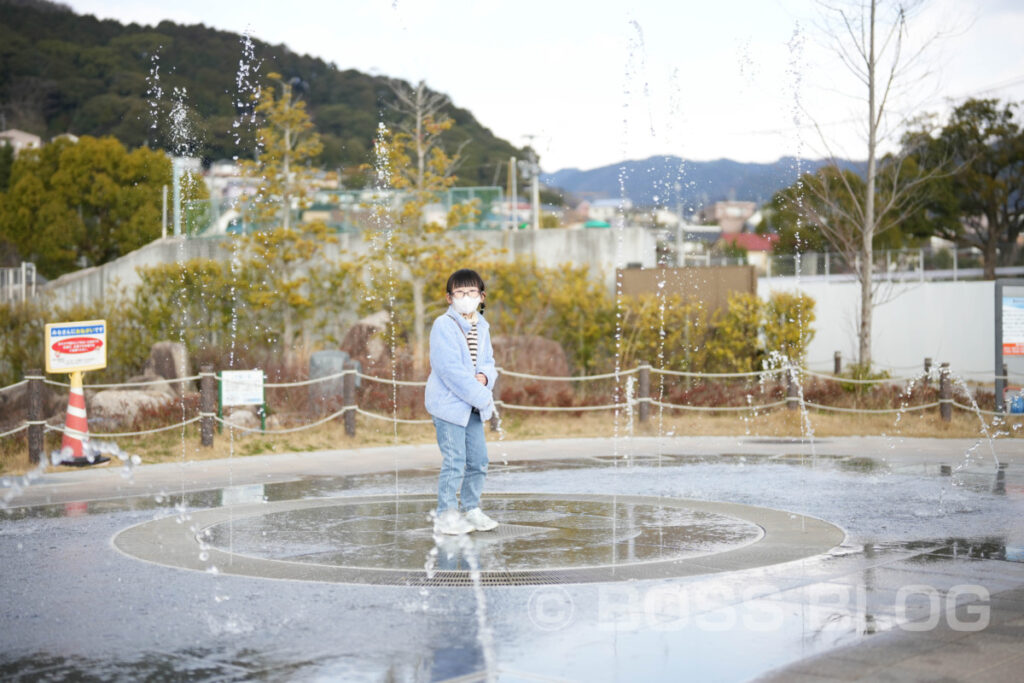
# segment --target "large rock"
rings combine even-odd
[[[360,320],[350,328],[341,342],[340,349],[367,368],[368,374],[377,374],[372,371],[377,368],[387,368],[390,375],[390,351],[382,333],[386,332],[389,315],[387,311],[380,311]]]
[[[250,406],[239,406],[238,407],[228,408],[224,409],[224,421],[230,425],[249,430],[257,430],[261,428],[261,419]],[[243,432],[243,434],[247,434],[251,432]]]
[[[159,410],[171,404],[174,400],[173,396],[169,396],[165,393],[123,389],[108,389],[91,395],[87,399],[86,408],[87,416],[90,422],[99,421],[103,426],[105,432],[132,427],[138,417],[146,410]]]
[[[190,375],[190,365],[184,343],[167,341],[156,342],[152,347],[149,357],[144,365],[143,374],[147,376],[154,375],[170,380],[179,379]],[[196,390],[192,382],[175,382],[170,384],[178,395]]]
[[[142,391],[156,395],[161,395],[165,397],[169,400],[173,400],[179,396],[177,385],[169,382],[165,378],[160,375],[154,374],[142,374],[144,375],[135,376],[128,378],[125,382],[124,390]]]
[[[542,337],[526,335],[517,336],[498,336],[491,339],[497,366],[511,371],[539,376],[544,378],[569,376],[569,368],[566,354],[558,342]],[[527,379],[505,377],[498,379],[502,399],[514,403],[516,396],[525,393],[530,395],[563,396],[573,390],[569,381],[554,381],[543,379]]]

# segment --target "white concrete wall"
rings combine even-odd
[[[905,376],[923,368],[923,358],[931,357],[934,363],[949,362],[951,370],[960,376],[991,382],[994,376],[994,283],[990,281],[925,282],[887,284],[883,286],[873,316],[872,354],[875,365],[894,369],[894,375]],[[842,352],[844,365],[857,359],[857,333],[860,303],[859,286],[854,282],[800,281],[796,278],[761,278],[758,283],[758,295],[765,299],[774,291],[803,291],[815,300],[815,334],[807,355],[811,369],[832,371],[834,351]]]
[[[531,256],[542,266],[556,267],[567,263],[590,266],[594,276],[600,278],[611,290],[614,286],[615,269],[633,263],[652,268],[656,263],[656,239],[652,232],[642,228],[590,229],[574,230],[562,229],[503,231],[481,231],[466,233],[467,237],[484,241],[491,250],[505,249],[504,257],[510,260],[522,255]],[[157,240],[110,263],[70,273],[47,284],[44,292],[60,305],[84,303],[105,297],[117,286],[130,290],[141,282],[135,269],[164,263],[183,262],[196,258],[225,259],[231,255],[231,250],[223,247],[231,237],[185,239],[172,237]],[[337,259],[344,258],[344,254],[363,254],[370,248],[369,243],[354,235],[341,234],[338,243],[324,246],[325,256]]]

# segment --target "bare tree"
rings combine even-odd
[[[828,23],[825,30],[832,47],[844,65],[864,87],[860,92],[866,106],[866,167],[863,181],[855,174],[843,172],[829,142],[818,128],[832,165],[820,182],[807,183],[807,187],[815,201],[810,202],[806,217],[817,225],[832,245],[855,264],[861,291],[858,332],[858,362],[868,368],[871,363],[872,314],[878,290],[873,279],[873,241],[880,234],[899,225],[924,204],[922,189],[929,176],[942,171],[936,168],[925,172],[900,153],[881,158],[880,147],[894,130],[886,125],[896,90],[920,82],[923,75],[918,73],[925,52],[940,35],[934,34],[911,50],[908,38],[908,20],[922,5],[922,0],[850,0],[842,4],[822,3]]]
[[[397,101],[390,107],[400,115],[396,128],[405,135],[411,152],[415,159],[415,175],[410,180],[412,189],[417,192],[425,192],[435,188],[428,188],[431,180],[427,175],[427,168],[430,158],[435,155],[434,150],[444,151],[441,145],[442,134],[453,126],[454,121],[443,111],[450,103],[447,95],[429,91],[422,80],[413,88],[409,88],[403,81],[395,80],[390,84]],[[447,158],[447,163],[435,169],[435,175],[439,175],[442,180],[453,177],[461,163],[461,152],[470,140],[466,138]]]
[[[463,141],[452,154],[446,153],[442,137],[455,123],[444,110],[449,103],[447,96],[429,91],[421,80],[414,89],[399,80],[391,85],[397,100],[393,107],[399,116],[395,133],[386,136],[383,153],[390,171],[390,186],[407,194],[399,209],[392,211],[389,219],[394,229],[389,234],[388,250],[399,275],[410,285],[413,303],[412,340],[414,370],[419,374],[426,370],[427,290],[439,273],[459,267],[480,247],[475,239],[452,241],[447,234],[447,228],[465,222],[476,208],[465,204],[450,206],[444,225],[424,221],[424,208],[438,200],[438,195],[452,187],[457,179],[455,173],[461,162],[460,152],[469,140]]]

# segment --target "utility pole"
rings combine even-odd
[[[179,157],[174,157],[172,163],[173,210],[173,233],[175,237],[180,237],[182,229],[181,212],[182,197],[181,196],[181,185],[183,165],[183,159]]]
[[[532,176],[531,177],[531,195],[533,211],[533,222],[532,226],[533,230],[539,230],[540,226],[540,211],[539,188],[539,179],[540,169],[536,162],[532,162],[531,169]]]
[[[511,229],[515,230],[518,226],[518,215],[517,162],[514,156],[510,158],[509,167],[510,197],[510,203]]]
[[[529,145],[529,160],[520,162],[524,175],[531,180],[532,230],[539,230],[540,226],[539,176],[540,170],[533,144],[534,135],[526,135]]]

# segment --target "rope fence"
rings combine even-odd
[[[755,412],[787,405],[787,400],[782,400],[767,404],[754,404],[742,406],[700,406],[681,404],[675,404],[657,401],[650,398],[649,403],[654,406],[665,409],[686,410],[708,412],[720,411],[733,412],[742,412],[740,411]]]
[[[390,384],[398,386],[411,386],[426,387],[426,381],[397,380],[368,375],[361,373],[356,373],[358,378],[380,383]]]
[[[28,429],[29,425],[26,423],[22,423],[21,425],[11,430],[4,432],[0,433],[0,438],[2,438],[16,434],[24,430]]]
[[[850,408],[835,406],[830,406],[809,402],[804,402],[807,407],[825,411],[852,413],[875,414],[900,414],[932,408],[941,407],[942,403],[940,401],[912,406],[906,406],[898,408],[885,409]]]
[[[651,367],[651,372],[664,375],[694,378],[732,378],[755,377],[770,376],[788,371],[788,368],[781,368],[758,371],[735,373],[700,373],[659,369]]]
[[[968,391],[963,381],[954,377],[945,363],[934,369],[927,360],[923,371],[915,376],[859,379],[827,374],[796,366],[785,366],[749,372],[723,373],[701,373],[655,368],[646,363],[616,372],[582,376],[548,376],[497,368],[499,378],[512,378],[543,382],[581,382],[612,379],[626,382],[626,401],[591,405],[527,405],[503,401],[500,396],[501,382],[494,387],[495,409],[539,413],[574,413],[624,410],[637,413],[641,423],[649,419],[651,409],[713,413],[743,413],[762,414],[784,407],[788,410],[800,409],[849,414],[889,415],[938,409],[942,420],[950,421],[953,408],[981,416],[1002,417],[1006,412],[985,410],[959,402],[954,396],[954,378],[961,393]],[[197,416],[171,424],[144,430],[89,434],[96,439],[144,436],[187,427],[199,423],[203,446],[212,446],[214,425],[244,432],[271,435],[290,434],[318,427],[340,418],[344,418],[346,434],[354,435],[357,415],[373,420],[410,425],[429,425],[433,420],[404,418],[370,411],[356,402],[355,385],[357,379],[392,386],[424,387],[426,382],[376,376],[363,373],[350,360],[340,372],[293,382],[263,382],[263,387],[273,389],[306,387],[338,380],[342,382],[342,407],[319,419],[292,427],[271,428],[247,426],[215,412],[218,404],[218,384],[226,381],[206,365],[197,376],[128,383],[92,384],[84,389],[139,388],[149,386],[200,381],[200,408]],[[700,405],[659,400],[651,396],[651,375],[704,380],[740,379],[763,381],[776,376],[786,389],[785,398],[763,404],[731,405]],[[920,383],[937,382],[940,400],[895,408],[869,408],[828,405],[805,399],[801,387],[810,378],[850,385],[906,384],[909,388]],[[0,388],[0,394],[26,386],[29,394],[29,415],[21,424],[0,433],[0,438],[9,438],[28,430],[30,461],[39,463],[44,433],[63,433],[66,427],[48,424],[42,415],[42,387],[46,385],[67,388],[69,384],[48,379],[38,370],[29,370],[22,381]],[[1002,381],[1016,376],[1003,370]],[[492,419],[492,429],[497,427],[496,417]]]
[[[628,408],[633,404],[627,403],[621,403],[601,405],[559,406],[529,406],[512,404],[508,404],[501,401],[496,401],[495,405],[499,407],[514,410],[540,412],[580,412],[604,410],[615,410]]]
[[[13,390],[21,386],[27,385],[29,380],[28,379],[24,379],[14,384],[4,387],[0,387],[0,393],[11,390]]]
[[[544,381],[588,381],[624,377],[636,374],[640,368],[634,368],[617,372],[607,373],[595,375],[575,376],[553,376],[539,375],[509,371],[502,368],[497,368],[500,375],[516,378],[529,379]]]
[[[201,415],[193,418],[169,425],[152,429],[129,432],[109,433],[90,433],[90,437],[101,438],[140,436],[178,429],[188,425],[200,421]],[[44,429],[49,432],[66,432],[65,427],[46,424]]]

